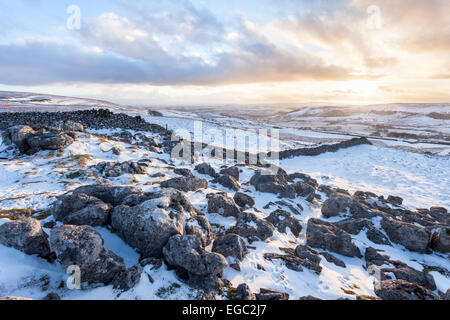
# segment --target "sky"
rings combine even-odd
[[[359,105],[407,102],[450,102],[450,0],[211,0],[95,0],[0,0],[0,90],[33,92],[102,99],[129,105],[268,105],[290,106],[301,104],[342,104]]]

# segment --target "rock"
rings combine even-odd
[[[61,300],[61,297],[56,293],[50,293],[46,295],[42,300],[50,301],[54,301]]]
[[[81,281],[91,283],[103,283],[107,285],[113,281],[116,277],[125,270],[125,265],[122,258],[107,249],[103,245],[103,240],[99,233],[93,228],[89,226],[79,226],[66,225],[62,226],[58,226],[52,229],[50,235],[50,246],[52,250],[56,255],[58,261],[66,268],[74,265],[79,267],[81,272]]]
[[[89,185],[80,187],[74,190],[72,194],[78,194],[83,193],[88,195],[99,199],[106,203],[116,206],[122,204],[127,201],[130,197],[134,197],[138,196],[144,198],[140,200],[145,200],[145,194],[137,189],[133,187],[128,186],[124,187],[120,186],[114,186],[107,184],[98,184],[96,185]]]
[[[373,225],[369,220],[365,219],[361,219],[347,218],[349,219],[342,220],[335,223],[333,224],[337,227],[349,233],[350,234],[356,235],[360,233],[364,228],[368,228],[373,227]]]
[[[50,249],[47,235],[43,230],[38,220],[31,218],[28,218],[7,222],[0,226],[0,243],[6,246],[14,248],[30,255],[36,254],[44,258],[48,258],[50,254]]]
[[[421,228],[413,224],[403,222],[384,217],[381,222],[381,226],[386,232],[392,242],[397,243],[402,245],[409,250],[424,253],[428,250],[427,249],[430,237],[429,233],[423,228]]]
[[[220,173],[220,174],[224,175],[228,175],[232,177],[237,181],[239,181],[240,177],[240,170],[238,167],[234,166],[232,167],[226,168],[221,170]]]
[[[188,177],[193,176],[193,175],[190,169],[182,168],[178,168],[174,170],[174,173],[182,176]]]
[[[429,274],[424,272],[420,272],[408,266],[392,269],[383,269],[383,272],[392,272],[398,280],[402,280],[419,285],[432,291],[436,290],[436,285],[433,276]]]
[[[296,173],[290,174],[287,177],[288,181],[293,182],[298,182],[298,180],[304,183],[309,185],[315,189],[317,189],[319,185],[317,181],[310,176],[309,175],[297,172]]]
[[[385,255],[381,255],[377,250],[371,247],[367,247],[365,253],[366,266],[368,267],[372,265],[382,266],[382,265],[391,263],[390,262],[390,260],[389,256]]]
[[[251,208],[252,207],[256,204],[255,203],[254,199],[250,196],[244,193],[240,192],[236,192],[233,198],[236,204],[238,205],[242,208],[247,207]]]
[[[4,136],[5,141],[10,141],[15,144],[21,153],[33,154],[41,150],[58,150],[73,142],[74,138],[67,134],[56,128],[44,127],[36,131],[28,126],[20,125],[8,128],[5,133]]]
[[[60,196],[56,202],[53,205],[51,209],[52,214],[57,221],[61,221],[65,224],[99,226],[105,225],[109,219],[109,214],[112,208],[112,206],[95,197],[82,193],[75,193],[73,194]]]
[[[197,165],[194,170],[195,170],[201,174],[209,175],[210,176],[214,178],[217,177],[217,174],[215,170],[210,164],[206,163],[202,163],[202,164]]]
[[[331,254],[327,252],[321,252],[320,254],[330,263],[332,263],[340,267],[345,268],[346,268],[346,264],[340,259],[339,259]]]
[[[186,192],[195,191],[208,188],[208,182],[195,176],[189,176],[185,177],[178,177],[167,180],[162,182],[161,185],[162,188],[171,188]]]
[[[347,232],[339,228],[328,222],[314,218],[308,220],[306,235],[306,244],[311,247],[316,248],[320,248],[324,250],[330,251],[350,257],[362,257],[362,256],[358,248],[354,245],[350,236]]]
[[[113,147],[111,150],[112,153],[117,156],[121,155],[122,151],[122,149],[118,147]]]
[[[212,251],[219,253],[226,257],[233,257],[239,260],[243,260],[246,255],[247,255],[248,251],[245,241],[237,234],[228,234],[215,240],[213,244]]]
[[[257,301],[258,300],[265,300],[263,301],[272,300],[289,300],[289,294],[287,293],[276,290],[271,289],[267,289],[261,288],[259,293],[255,295]]]
[[[444,227],[437,230],[432,234],[430,242],[431,248],[435,251],[436,251],[444,253],[449,253],[450,251],[450,228],[448,227]]]
[[[241,210],[236,204],[234,200],[225,193],[218,193],[214,194],[207,194],[208,204],[208,213],[217,213],[225,217],[234,216],[232,217],[237,217],[241,214]]]
[[[296,197],[296,192],[293,186],[287,182],[287,175],[283,170],[279,170],[276,175],[267,174],[263,171],[259,171],[250,179],[250,184],[254,186],[257,191],[269,193],[277,194],[281,197],[291,198],[292,199]]]
[[[334,223],[334,225],[343,230],[351,234],[356,235],[360,233],[364,229],[368,229],[366,234],[368,239],[377,244],[384,244],[389,245],[391,244],[388,238],[380,231],[374,226],[372,222],[364,218],[354,219],[356,218],[347,218],[349,219],[342,220],[338,222]]]
[[[30,147],[26,152],[31,154],[37,152],[41,150],[59,150],[68,145],[74,142],[74,138],[65,133],[61,132],[53,131],[48,131],[43,128],[43,131],[39,131],[36,135],[28,137],[27,142]]]
[[[186,211],[177,199],[179,194],[178,192],[167,191],[163,193],[157,198],[146,201],[136,206],[131,207],[124,205],[119,206],[114,209],[111,216],[111,225],[128,245],[139,250],[144,257],[157,257],[161,255],[162,249],[166,244],[170,237],[183,234],[183,217]]]
[[[342,194],[333,194],[332,196],[325,201],[322,207],[322,215],[323,215],[328,218],[336,216],[338,216],[349,208],[353,201],[350,197]]]
[[[250,288],[247,284],[243,283],[237,287],[237,288],[235,293],[232,298],[232,300],[245,301],[255,300],[256,299]]]
[[[319,273],[322,271],[322,267],[320,266],[321,258],[316,251],[309,247],[304,245],[298,245],[295,250],[295,252],[296,256],[302,260],[300,264],[311,270],[313,270]]]
[[[121,163],[119,162],[102,162],[94,166],[95,169],[100,172],[103,177],[110,178],[118,177],[125,174],[146,174],[146,168],[136,162],[132,161],[126,161]]]
[[[193,236],[181,236],[178,235],[171,237],[166,245],[163,249],[163,253],[166,260],[170,265],[183,268],[193,275],[216,275],[222,272],[226,268],[228,264],[225,258],[221,254],[215,253],[207,253],[203,248],[199,239]]]
[[[49,221],[43,224],[43,228],[47,228],[50,229],[54,227],[55,227],[56,223],[55,221]]]
[[[442,207],[431,207],[429,211],[429,215],[439,222],[446,225],[450,224],[449,217],[448,212],[447,214],[447,209]]]
[[[393,205],[397,206],[401,206],[403,202],[403,199],[401,197],[389,195],[387,199],[387,202]]]
[[[276,227],[279,232],[283,233],[287,233],[287,228],[289,228],[292,233],[295,237],[299,237],[302,227],[299,221],[286,211],[282,210],[276,210],[269,215],[266,220]]]
[[[113,288],[115,289],[119,289],[123,291],[127,291],[131,289],[140,281],[142,272],[143,272],[143,268],[141,264],[137,264],[132,267],[128,269],[123,271],[115,277],[114,281],[113,282]]]
[[[24,125],[19,125],[8,128],[6,131],[5,137],[9,140],[14,144],[15,144],[21,153],[24,153],[30,148],[27,142],[27,139],[32,136],[36,134],[36,133],[31,127]]]
[[[386,280],[381,282],[380,287],[375,289],[375,294],[384,300],[437,300],[438,298],[433,292],[416,284],[410,283],[404,280]]]
[[[314,200],[316,193],[316,188],[313,186],[307,183],[303,182],[298,182],[293,184],[293,186],[298,196],[303,197],[309,202],[311,202]]]
[[[258,218],[254,213],[244,212],[239,215],[236,225],[232,228],[232,232],[233,232],[243,237],[249,238],[249,240],[253,241],[258,239],[264,241],[272,236],[274,231],[274,226],[269,222],[263,219]]]
[[[185,235],[193,235],[197,237],[202,243],[203,247],[208,246],[211,242],[213,237],[210,224],[208,220],[205,216],[198,216],[190,218],[186,221],[185,228]]]
[[[207,293],[216,292],[222,289],[225,285],[223,281],[216,274],[198,275],[187,272],[187,277],[185,281],[190,287],[199,289]]]
[[[213,183],[218,183],[227,188],[232,190],[236,191],[240,190],[240,185],[238,181],[233,177],[229,175],[221,175],[214,180]]]
[[[442,300],[446,300],[446,301],[450,300],[450,289],[447,289],[446,293],[442,293],[440,296],[441,301]]]
[[[63,130],[66,131],[79,132],[83,132],[84,130],[84,126],[80,123],[68,120],[69,121],[65,121],[63,125]]]
[[[373,226],[368,228],[366,235],[368,239],[376,244],[392,245],[391,244],[391,243],[387,237],[379,230],[377,229]]]

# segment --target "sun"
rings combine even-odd
[[[376,89],[377,87],[373,81],[367,80],[351,80],[353,81],[348,81],[341,84],[339,89],[346,92],[350,95],[361,96],[372,96],[376,94]]]

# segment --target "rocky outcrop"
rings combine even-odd
[[[386,280],[382,281],[379,287],[375,289],[375,294],[384,300],[437,300],[438,298],[433,292],[419,285],[410,283],[404,280]]]
[[[345,231],[328,222],[314,218],[308,220],[306,235],[306,244],[311,247],[315,248],[319,248],[330,251],[350,257],[362,257],[362,256],[358,248],[353,243],[350,235]]]
[[[247,238],[251,241],[255,241],[260,240],[264,241],[272,236],[274,231],[274,226],[269,222],[263,219],[259,218],[254,214],[249,212],[244,212],[239,215],[236,225],[232,228],[232,232],[241,236]]]
[[[324,202],[321,211],[322,211],[322,215],[328,218],[336,216],[338,216],[342,213],[343,213],[349,208],[352,203],[353,200],[349,196],[342,194],[338,194],[334,193],[333,195]]]
[[[254,300],[256,299],[250,288],[247,284],[243,283],[236,288],[236,290],[231,299],[233,300],[244,301]]]
[[[225,217],[233,216],[237,218],[241,214],[241,210],[236,204],[234,200],[225,193],[218,193],[214,194],[207,194],[208,204],[208,213],[217,213]]]
[[[240,206],[242,208],[248,207],[249,208],[253,207],[255,204],[255,200],[250,196],[244,193],[240,192],[236,192],[233,198],[236,204]]]
[[[236,191],[240,190],[240,185],[238,181],[233,177],[229,175],[220,175],[213,181],[211,182],[216,183],[218,183],[228,189]]]
[[[64,131],[75,132],[84,132],[84,126],[80,123],[69,120],[64,122],[62,128]]]
[[[299,236],[302,229],[300,222],[295,218],[291,216],[291,214],[286,211],[282,210],[277,210],[273,212],[265,219],[273,225],[274,225],[277,230],[282,233],[287,233],[287,227],[295,237]]]
[[[119,162],[102,162],[92,167],[99,172],[103,177],[110,178],[118,177],[125,174],[145,174],[146,170],[145,166],[133,161],[126,161],[121,163]]]
[[[263,301],[272,300],[289,300],[289,294],[287,293],[276,290],[271,289],[267,289],[261,288],[260,293],[256,294],[255,295],[256,300],[265,300]]]
[[[409,250],[424,253],[427,251],[428,244],[430,239],[430,234],[423,228],[417,226],[413,224],[403,222],[390,218],[384,217],[381,222],[381,226],[386,232],[392,242],[397,243],[402,245]]]
[[[102,283],[106,285],[110,283],[125,270],[125,265],[122,258],[107,249],[103,245],[103,240],[99,233],[93,228],[89,226],[79,226],[65,225],[63,226],[58,226],[52,229],[50,235],[50,246],[52,251],[55,252],[57,259],[64,267],[75,266],[79,267],[81,272],[81,282],[96,283]]]
[[[21,153],[33,154],[41,150],[59,150],[65,147],[65,146],[74,142],[74,135],[68,134],[60,129],[52,127],[41,127],[36,131],[29,126],[23,125],[19,125],[8,128],[5,133],[4,136],[5,141],[9,141],[16,145]]]
[[[127,291],[131,289],[140,281],[143,270],[143,266],[141,264],[137,264],[132,267],[128,269],[124,270],[116,276],[113,282],[113,286],[116,290],[117,289],[124,291]]]
[[[101,226],[106,224],[109,220],[109,217],[112,206],[95,197],[82,193],[74,193],[72,194],[60,196],[53,205],[51,211],[55,219],[66,224],[79,225]]]
[[[183,234],[183,221],[185,213],[189,214],[179,201],[179,194],[176,192],[169,191],[161,194],[157,197],[132,207],[123,205],[114,208],[111,217],[111,225],[124,240],[128,244],[132,247],[138,249],[144,257],[160,256],[163,248],[171,236]],[[194,215],[194,212],[189,213]]]
[[[186,221],[185,226],[185,235],[192,235],[198,238],[201,242],[204,247],[208,246],[212,241],[213,237],[210,224],[208,220],[205,216],[199,216],[201,215],[190,218]]]
[[[355,235],[359,234],[362,230],[366,229],[367,230],[366,234],[368,239],[377,244],[384,244],[389,245],[391,244],[388,238],[380,231],[374,226],[372,222],[367,219],[362,218],[358,219],[349,218],[349,219],[342,220],[338,222],[334,223],[334,225],[341,229],[342,229],[351,234]]]
[[[240,177],[240,169],[236,166],[232,166],[234,167],[223,168],[225,169],[220,170],[220,174],[223,175],[228,175],[232,177],[237,181],[239,181]]]
[[[227,266],[228,264],[226,260],[221,254],[215,253],[209,253],[203,248],[199,239],[193,236],[181,236],[177,235],[170,238],[163,250],[164,257],[169,265],[186,270],[188,283],[207,289],[216,289],[219,281],[217,277]]]
[[[178,177],[174,178],[164,181],[161,183],[161,187],[166,188],[171,188],[185,192],[196,191],[200,189],[204,189],[208,188],[208,183],[205,179],[201,179],[195,176],[184,176],[182,177]]]
[[[195,169],[198,173],[211,176],[211,177],[215,178],[218,176],[215,170],[210,164],[207,163],[203,163],[196,166]]]
[[[276,194],[282,197],[291,198],[295,198],[296,192],[293,186],[289,183],[287,179],[287,175],[285,171],[280,168],[276,174],[270,174],[264,171],[259,171],[250,179],[250,184],[254,186],[257,191]]]
[[[30,255],[36,254],[44,258],[48,258],[50,254],[50,249],[47,235],[43,230],[38,220],[31,218],[26,218],[4,223],[0,227],[0,243],[6,246],[14,248]]]
[[[243,260],[246,255],[247,255],[248,251],[245,241],[237,234],[228,234],[215,240],[213,244],[212,251],[219,253],[226,257],[233,257],[239,260]]]
[[[444,253],[450,253],[450,227],[442,227],[437,230],[433,233],[430,241],[430,245],[433,250],[436,251]]]

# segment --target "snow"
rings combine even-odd
[[[363,145],[347,149],[342,149],[335,153],[328,153],[313,157],[298,157],[281,161],[280,166],[290,173],[300,171],[310,174],[320,182],[346,189],[352,192],[360,190],[369,190],[379,195],[393,195],[403,197],[405,205],[414,208],[428,208],[434,206],[443,206],[450,210],[450,199],[448,195],[450,183],[450,177],[447,173],[450,167],[450,156],[432,157],[420,154],[374,146]]]
[[[96,177],[77,177],[70,179],[66,175],[105,161],[136,161],[147,159],[150,164],[144,175],[126,175],[106,181],[114,185],[132,185],[145,191],[158,190],[160,181],[174,177],[173,168],[165,162],[171,159],[169,155],[154,153],[140,147],[99,137],[99,134],[112,134],[115,130],[89,130],[61,152],[40,152],[33,156],[16,156],[5,149],[0,136],[0,210],[21,209],[47,210],[56,197],[82,185],[97,183]],[[407,142],[396,141],[380,144],[359,146],[313,157],[298,157],[281,161],[280,166],[290,173],[301,172],[308,174],[322,183],[354,192],[358,190],[370,191],[383,196],[393,195],[403,197],[405,206],[411,209],[443,206],[450,210],[449,185],[450,156],[432,156],[400,149]],[[353,294],[374,296],[374,278],[364,269],[365,259],[351,258],[332,253],[346,263],[346,268],[339,267],[322,259],[320,264],[323,269],[319,275],[305,267],[302,273],[289,270],[281,260],[264,260],[264,253],[283,253],[280,248],[293,248],[306,242],[306,226],[309,218],[322,218],[319,204],[311,204],[300,198],[284,200],[296,207],[300,204],[304,209],[300,215],[293,214],[300,222],[303,228],[298,239],[289,231],[285,234],[276,231],[270,239],[251,243],[248,256],[241,262],[241,273],[229,267],[225,269],[223,276],[235,286],[246,282],[255,293],[261,288],[270,288],[288,292],[293,300],[306,295],[312,295],[323,299],[356,298]],[[50,292],[56,292],[64,299],[199,299],[201,292],[192,289],[182,282],[164,264],[159,270],[146,265],[140,282],[130,291],[121,293],[111,287],[85,286],[83,290],[69,290],[59,285],[69,277],[60,264],[48,262],[36,256],[28,256],[17,250],[0,245],[0,296],[13,295],[40,299]],[[253,120],[246,116],[256,109],[236,113],[236,108],[223,108],[219,116],[214,110],[205,109],[201,115],[209,121],[203,122],[203,130],[218,129],[222,132],[227,128],[256,129],[269,125],[268,118],[296,119],[308,113],[321,114],[321,109],[310,108],[293,113],[273,116],[274,111],[267,108],[260,112],[261,117]],[[427,265],[440,267],[450,270],[449,258],[442,254],[422,254],[411,252],[399,245],[377,245],[368,240],[364,232],[352,237],[362,253],[370,246],[383,251],[393,260],[400,260],[420,271]],[[281,130],[280,148],[314,144],[322,141],[347,139],[352,136],[342,133],[321,132],[287,126]],[[211,183],[208,189],[186,194],[195,207],[205,213],[215,233],[224,233],[236,223],[236,218],[207,213],[207,194],[225,191],[232,197],[232,191]],[[267,203],[280,201],[276,195],[258,192],[247,183],[258,167],[241,167],[241,191],[251,194],[255,200],[255,209],[251,211],[261,218],[267,217],[277,206],[264,209]],[[178,110],[164,110],[165,117],[149,117],[138,109],[133,109],[130,114],[140,114],[148,121],[172,128],[185,128],[192,133],[200,111],[191,114]],[[96,228],[104,240],[105,247],[122,257],[129,268],[139,262],[139,254],[118,236],[106,228]],[[45,108],[64,105],[69,108],[82,104],[92,107],[99,101],[71,100],[67,98],[50,97],[52,101],[39,103]],[[27,105],[41,95],[10,94],[9,106]],[[431,271],[439,290],[445,292],[450,286],[450,279],[435,271]],[[212,177],[195,173],[193,165],[175,161],[174,166],[191,169],[193,173],[211,182]],[[218,171],[224,163],[216,159],[205,159]],[[414,109],[416,113],[425,114],[443,109],[431,106],[426,110]],[[414,115],[415,119],[434,125],[441,123]],[[368,108],[363,120],[369,122],[375,119]],[[123,150],[119,157],[110,151],[114,146]],[[390,110],[390,106],[376,106],[374,110]],[[165,173],[164,178],[151,178],[155,173]],[[416,145],[419,149],[433,147],[425,143]],[[375,218],[371,221],[380,229],[380,218]],[[330,222],[341,220],[342,216],[331,218]],[[398,105],[398,113],[407,107]],[[51,216],[41,222],[53,221]],[[0,224],[6,223],[8,219],[0,219]],[[110,105],[119,111],[121,106]],[[49,280],[39,280],[46,275]],[[401,120],[400,114],[395,114]]]

